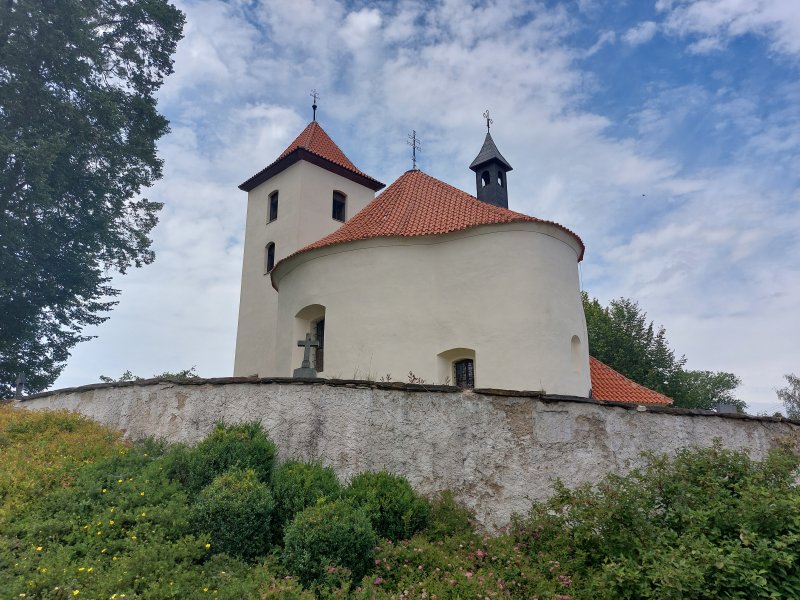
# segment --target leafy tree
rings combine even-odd
[[[732,404],[742,411],[747,405],[732,393],[741,382],[733,373],[683,369],[687,359],[683,356],[677,357],[667,341],[665,328],[660,325],[657,329],[635,301],[625,298],[613,299],[607,308],[583,291],[582,298],[587,324],[590,351],[593,356],[638,383],[673,398],[675,406],[681,407],[710,409],[721,403]]]
[[[794,419],[800,419],[800,377],[793,374],[786,374],[784,377],[788,384],[786,387],[778,389],[776,392],[778,396],[784,404],[788,417]]]
[[[151,379],[166,379],[184,381],[195,379],[200,377],[195,370],[197,366],[193,366],[189,369],[185,369],[174,372],[166,371],[152,376]],[[104,383],[113,383],[120,382],[141,381],[146,378],[133,374],[131,370],[126,370],[120,377],[116,378],[103,375],[99,376],[100,381]]]
[[[165,0],[6,0],[0,7],[0,216],[0,384],[0,396],[9,396],[17,371],[26,373],[28,391],[40,391],[54,382],[75,344],[86,339],[82,328],[105,321],[119,291],[109,286],[111,272],[151,263],[155,258],[148,235],[156,224],[161,204],[139,197],[139,192],[162,176],[162,162],[157,156],[155,142],[168,131],[168,121],[156,111],[155,93],[172,69],[172,57],[181,34],[185,15]]]

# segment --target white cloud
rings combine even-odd
[[[668,31],[683,36],[690,36],[700,38],[691,45],[690,49],[696,52],[709,52],[723,47],[728,40],[747,34],[753,34],[766,37],[775,51],[791,56],[800,56],[800,4],[795,0],[660,0],[656,5],[657,10],[666,13],[665,25]]]
[[[629,46],[638,46],[651,40],[657,31],[658,27],[656,23],[652,21],[645,21],[630,29],[623,34],[622,38]]]

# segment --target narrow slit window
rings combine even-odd
[[[275,244],[271,242],[266,246],[265,251],[265,273],[269,273],[274,268],[275,262]]]
[[[463,359],[454,362],[454,378],[456,386],[465,389],[469,389],[474,388],[474,361],[471,359]]]
[[[346,220],[346,197],[342,192],[333,191],[332,210],[332,219],[343,222]]]
[[[482,183],[482,187],[489,185],[490,181],[490,175],[488,171],[484,171],[482,174],[481,179]]]
[[[279,195],[278,190],[269,195],[269,216],[268,223],[276,220],[278,216],[278,201]]]
[[[314,335],[316,340],[319,344],[315,350],[315,367],[316,371],[320,372],[324,371],[324,338],[325,322],[324,318],[314,324]]]

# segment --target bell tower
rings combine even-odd
[[[512,170],[511,166],[501,154],[497,148],[490,134],[490,126],[493,122],[487,109],[483,116],[486,120],[487,132],[482,148],[471,164],[469,168],[476,173],[477,198],[482,201],[503,208],[508,208],[507,173]]]
[[[239,188],[248,193],[246,225],[234,372],[235,376],[277,376],[275,342],[278,295],[271,282],[271,271],[281,260],[333,232],[374,199],[375,192],[385,185],[360,170],[351,162],[316,121],[318,95],[314,91],[313,120],[276,160],[241,184]]]

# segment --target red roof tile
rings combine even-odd
[[[593,399],[599,400],[641,404],[658,404],[663,405],[672,404],[672,399],[662,394],[649,389],[629,379],[594,357],[590,357],[590,373]]]
[[[274,169],[279,163],[294,153],[301,150],[323,159],[359,177],[367,180],[367,185],[373,189],[380,189],[384,187],[382,183],[364,173],[355,166],[316,121],[312,121],[280,155],[276,160],[239,186],[243,190],[248,191],[282,169]],[[294,161],[287,161],[286,166],[290,165]]]
[[[473,196],[417,170],[412,170],[405,173],[351,219],[333,233],[303,248],[294,254],[337,244],[379,237],[407,237],[443,234],[483,225],[516,222],[535,222],[552,224],[573,236],[579,243],[581,250],[578,260],[583,259],[584,245],[577,235],[559,224],[539,219],[480,201]]]

